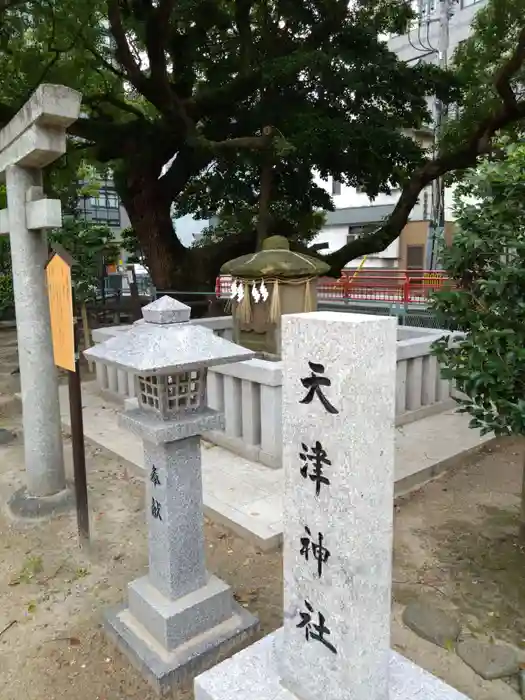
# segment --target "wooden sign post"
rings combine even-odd
[[[47,286],[49,301],[54,358],[56,366],[68,372],[69,395],[74,476],[78,528],[80,547],[89,543],[89,520],[85,452],[82,409],[81,382],[79,365],[78,328],[75,318],[71,274],[71,268],[75,263],[71,256],[60,246],[54,245],[53,253],[46,267]]]

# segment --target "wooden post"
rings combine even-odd
[[[141,308],[140,298],[138,290],[137,280],[134,265],[128,266],[128,279],[130,290],[131,299],[132,305],[132,310],[133,320],[136,321],[142,317]]]
[[[47,264],[46,272],[49,301],[53,349],[55,364],[68,372],[69,395],[74,474],[79,545],[83,547],[89,543],[89,520],[82,408],[81,381],[79,363],[79,332],[74,313],[74,305],[71,278],[71,268],[75,261],[61,246],[55,245],[53,254]]]
[[[68,371],[69,396],[73,458],[74,480],[76,500],[77,522],[79,538],[79,543],[81,547],[89,544],[90,537],[85,451],[83,423],[81,382],[79,358],[78,324],[75,319],[74,331],[75,339],[75,371]]]

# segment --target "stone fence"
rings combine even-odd
[[[208,405],[225,413],[225,430],[206,434],[206,439],[248,459],[276,468],[281,467],[281,406],[282,362],[255,359],[209,369],[207,383]],[[448,332],[434,329],[423,329],[399,327],[397,346],[396,422],[401,425],[444,410],[452,405],[452,389],[449,381],[441,379],[437,359],[429,352],[433,341]],[[135,396],[134,380],[132,375],[113,367],[96,363],[96,378],[98,390],[108,398],[122,402]],[[218,335],[231,340],[233,335],[232,316],[203,319],[192,321],[211,329]],[[118,333],[128,331],[129,325],[93,330],[93,342],[102,342]]]

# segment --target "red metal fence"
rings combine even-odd
[[[414,304],[427,304],[431,293],[440,289],[446,284],[448,279],[446,275],[440,271],[384,269],[373,270],[369,269],[343,271],[342,275],[338,280],[331,278],[320,278],[318,286],[318,296],[320,300],[333,301],[369,301],[389,303]],[[225,298],[230,296],[231,283],[231,276],[219,276],[216,283],[216,294],[218,298]]]

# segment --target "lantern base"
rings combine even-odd
[[[195,679],[194,688],[195,700],[299,700],[297,696],[281,683],[279,672],[279,656],[282,652],[282,629],[259,641]],[[420,697],[429,700],[469,700],[466,696],[459,692],[397,653],[392,650],[389,662],[389,679],[388,700],[415,700]],[[370,698],[365,687],[353,693],[348,688],[343,690],[345,698]],[[352,678],[350,667],[347,681],[351,686]],[[297,679],[300,683],[300,669],[297,669]],[[308,696],[301,693],[301,700]]]
[[[223,622],[191,639],[172,651],[168,651],[136,620],[125,604],[109,610],[105,613],[104,625],[106,633],[114,642],[118,648],[142,674],[160,695],[167,695],[173,688],[186,684],[198,674],[214,666],[249,639],[258,630],[259,622],[251,613],[233,601],[231,616]]]

